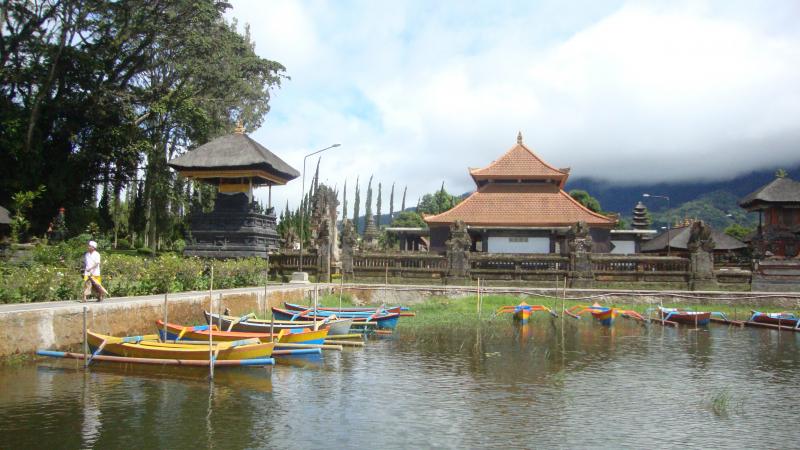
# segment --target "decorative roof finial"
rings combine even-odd
[[[518,133],[517,140],[517,144],[523,144],[523,140],[522,135],[520,130]]]
[[[237,126],[235,129],[235,133],[238,134],[244,134],[245,130],[242,120],[241,119],[237,121]]]

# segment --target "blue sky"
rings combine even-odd
[[[305,154],[338,142],[343,146],[322,154],[321,179],[339,187],[347,179],[352,204],[353,183],[359,174],[363,183],[372,174],[385,185],[409,186],[408,204],[445,183],[450,192],[462,193],[474,189],[466,168],[485,166],[510,148],[520,130],[527,145],[556,167],[572,167],[572,176],[630,182],[727,178],[755,169],[789,166],[800,160],[800,1],[643,2],[605,1],[548,2],[384,1],[347,2],[234,0],[228,16],[248,25],[259,55],[284,63],[291,78],[274,94],[271,113],[253,137],[299,170]],[[300,195],[300,180],[273,190],[273,204],[295,203]]]

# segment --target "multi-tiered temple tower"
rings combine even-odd
[[[278,248],[278,236],[276,230],[276,218],[271,203],[271,189],[273,185],[283,185],[301,174],[257,142],[244,134],[244,130],[240,125],[233,134],[220,137],[172,160],[168,164],[184,176],[217,186],[218,192],[213,212],[207,213],[193,213],[191,217],[191,236],[184,251],[185,255],[222,258],[255,256],[266,257],[269,250]],[[267,212],[262,214],[253,199],[253,189],[262,186],[267,186],[270,192]]]

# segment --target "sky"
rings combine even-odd
[[[383,213],[388,212],[389,186],[396,183],[395,210],[404,186],[408,187],[406,206],[415,206],[419,197],[444,185],[449,192],[459,194],[475,189],[467,168],[486,166],[513,146],[520,131],[526,145],[554,167],[571,167],[571,177],[588,177],[620,183],[727,179],[753,170],[793,166],[800,162],[800,2],[794,1],[490,1],[349,1],[233,0],[227,17],[237,20],[242,31],[247,24],[258,55],[284,64],[289,79],[272,93],[271,111],[251,136],[301,172],[305,155],[339,142],[342,146],[321,153],[320,180],[341,189],[346,179],[350,206],[356,177],[360,177],[362,202],[370,174],[383,184]],[[273,203],[280,211],[287,200],[293,208],[301,195],[301,179],[273,189]],[[306,186],[314,172],[317,156],[306,158]],[[266,191],[256,194],[265,201]]]

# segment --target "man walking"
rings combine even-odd
[[[97,248],[97,243],[94,241],[89,241],[87,251],[84,256],[84,280],[83,303],[94,289],[98,297],[98,301],[102,301],[104,296],[108,294],[101,283],[100,268],[101,258]]]

